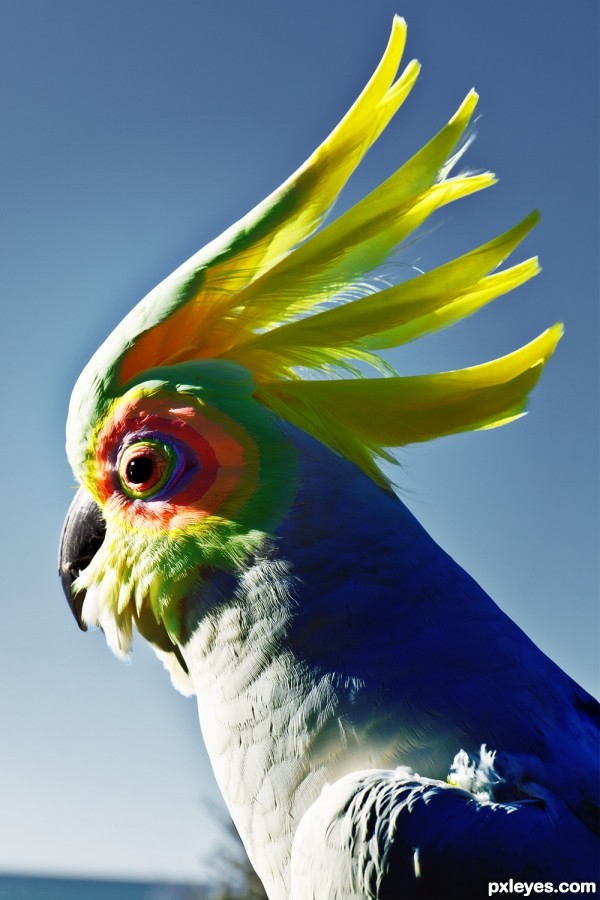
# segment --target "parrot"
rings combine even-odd
[[[78,486],[63,526],[58,573],[80,629],[99,628],[117,657],[128,658],[134,631],[150,643],[180,692],[196,697],[201,731],[220,790],[254,867],[271,899],[478,898],[501,892],[550,892],[573,882],[595,885],[598,855],[598,703],[545,655],[417,522],[387,474],[401,447],[467,431],[494,428],[524,416],[528,398],[563,333],[560,322],[501,358],[452,371],[400,376],[382,353],[452,325],[538,274],[537,258],[502,266],[538,221],[535,211],[508,231],[429,271],[412,271],[403,281],[376,276],[393,252],[440,208],[494,184],[491,172],[456,173],[479,96],[472,89],[449,121],[397,171],[331,222],[329,212],[349,177],[408,96],[420,71],[415,59],[400,72],[407,28],[397,15],[384,54],[361,94],[331,133],[295,173],[255,208],[169,275],[124,318],[87,363],[71,394],[66,431],[67,455]]]

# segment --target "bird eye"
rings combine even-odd
[[[173,472],[177,459],[175,451],[169,444],[159,441],[152,441],[148,440],[129,445],[122,451],[118,463],[118,470],[120,482],[123,489],[128,496],[138,499],[144,499],[155,496],[168,482]]]

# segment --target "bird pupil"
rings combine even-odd
[[[127,479],[129,483],[138,485],[144,483],[149,480],[153,473],[153,462],[151,458],[147,456],[138,456],[128,462],[126,470]]]

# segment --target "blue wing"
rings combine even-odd
[[[361,772],[346,777],[326,789],[305,815],[297,831],[292,854],[292,898],[325,898],[336,900],[352,898],[426,898],[430,900],[480,900],[512,882],[538,883],[545,892],[555,892],[563,882],[597,882],[598,870],[596,842],[590,831],[553,794],[537,801],[525,800],[502,803],[477,800],[471,793],[443,783],[415,776],[406,770]]]

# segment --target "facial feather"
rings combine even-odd
[[[84,483],[103,511],[107,529],[102,547],[74,585],[76,590],[87,592],[81,616],[86,624],[101,624],[113,649],[121,656],[129,651],[132,620],[139,620],[146,606],[173,641],[180,635],[181,606],[188,594],[202,583],[202,569],[234,569],[264,546],[288,507],[294,490],[295,452],[281,432],[273,415],[250,396],[251,384],[245,371],[228,363],[199,364],[162,370],[162,378],[137,384],[110,405],[95,429],[93,448],[86,465]],[[165,481],[149,494],[127,480],[132,461],[151,467],[155,456],[168,447],[174,459]]]

